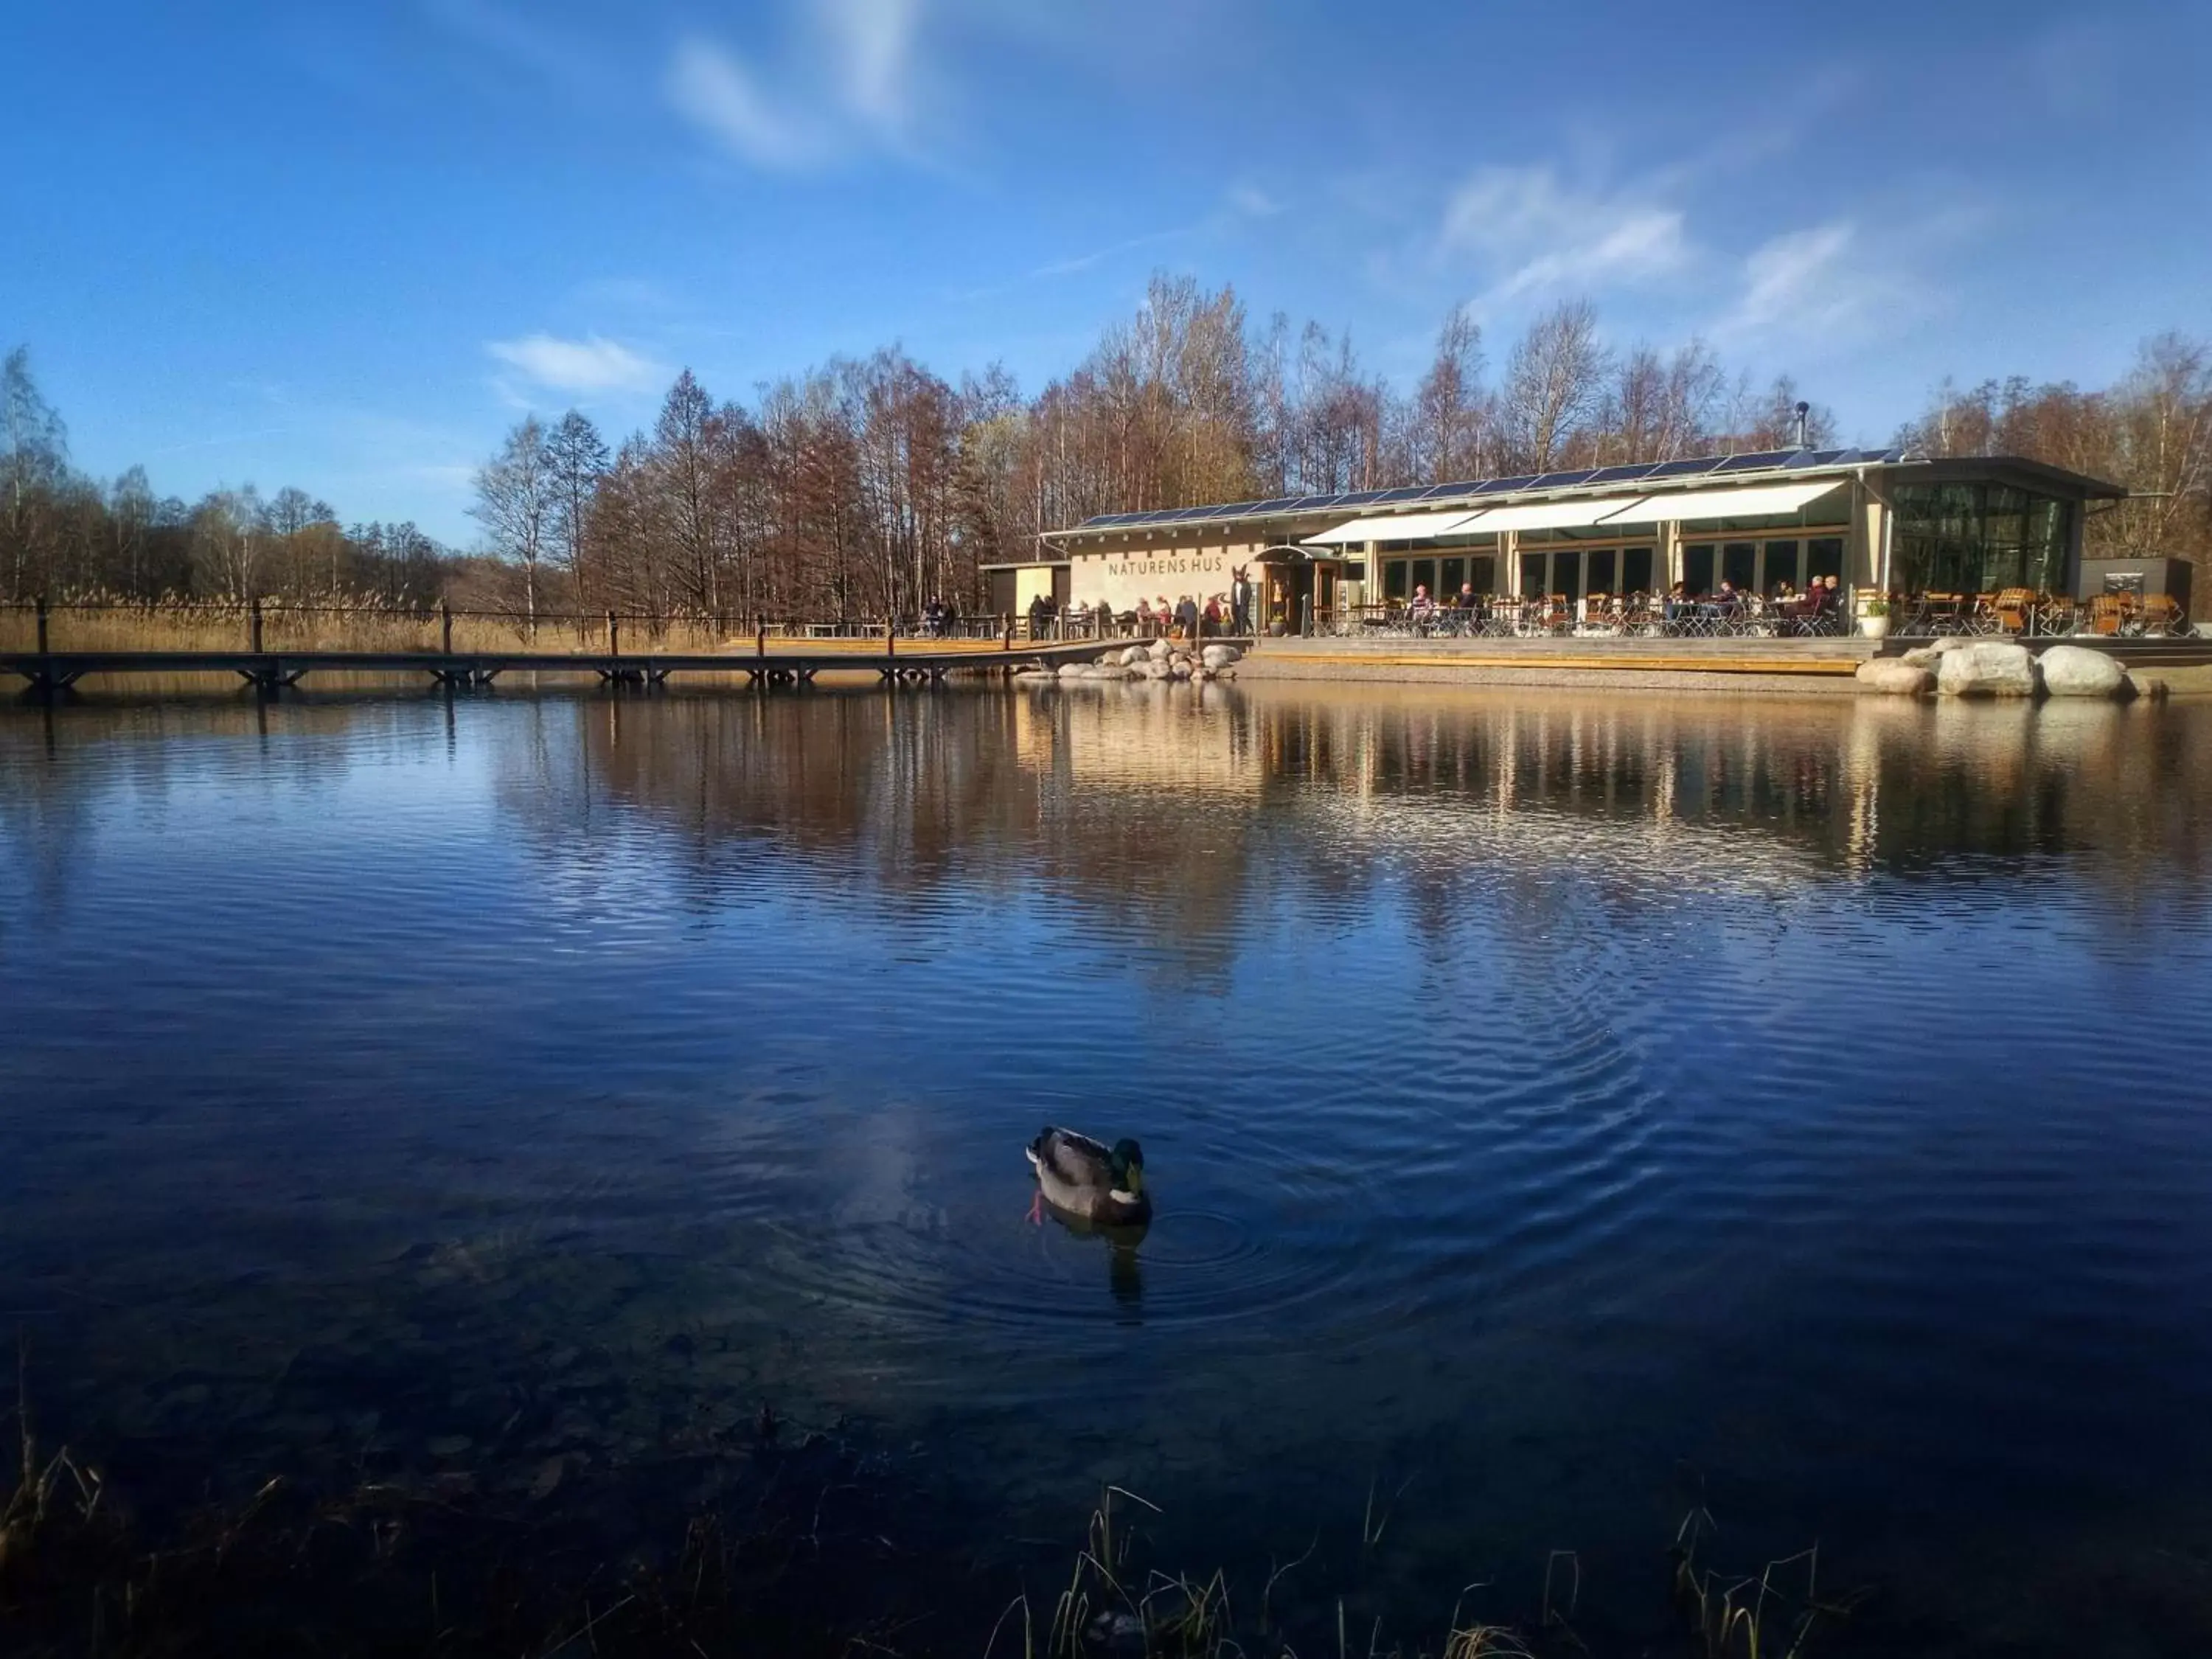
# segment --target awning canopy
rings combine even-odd
[[[1363,544],[1367,542],[1423,538],[1439,535],[1462,526],[1475,515],[1468,507],[1462,507],[1445,511],[1377,515],[1358,518],[1331,530],[1302,539],[1304,545]]]
[[[1665,520],[1688,520],[1773,515],[1796,513],[1814,501],[1842,489],[1847,481],[1838,477],[1815,481],[1757,486],[1736,489],[1707,489],[1652,495],[1613,508],[1606,516],[1606,522],[1620,524]]]
[[[1617,498],[1609,500],[1586,498],[1499,507],[1479,513],[1460,529],[1484,533],[1501,532],[1589,526],[1607,519],[1625,504]]]

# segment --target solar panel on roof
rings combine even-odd
[[[1647,476],[1648,479],[1654,479],[1710,472],[1718,465],[1721,458],[1704,457],[1667,462],[1654,467]]]
[[[1337,504],[1340,495],[1335,492],[1330,494],[1304,496],[1294,499],[1287,510],[1293,512],[1303,512],[1319,509]]]
[[[1382,490],[1369,490],[1343,495],[1332,504],[1340,507],[1348,507],[1365,504],[1378,500],[1388,492]]]
[[[1534,481],[1535,475],[1522,475],[1515,477],[1492,479],[1482,482],[1472,493],[1488,494],[1513,490],[1527,487]]]
[[[1847,449],[1837,448],[1808,452],[1795,459],[1794,464],[1800,466],[1826,465],[1833,464],[1853,453]]]
[[[1531,487],[1540,489],[1563,488],[1586,482],[1592,475],[1593,468],[1551,472],[1540,475],[1534,480]]]
[[[1297,498],[1286,497],[1253,504],[1246,510],[1254,514],[1278,512],[1290,507]]]
[[[1652,463],[1638,463],[1602,468],[1593,473],[1586,482],[1595,483],[1622,482],[1643,477],[1652,470]]]
[[[1391,502],[1416,499],[1427,493],[1428,486],[1413,486],[1393,489],[1379,492],[1373,495],[1372,500],[1376,503]]]
[[[1778,450],[1729,456],[1715,471],[1722,472],[1734,472],[1779,466],[1789,461],[1796,452]]]

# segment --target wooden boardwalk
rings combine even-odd
[[[255,688],[273,693],[313,672],[423,673],[445,686],[485,686],[506,672],[532,672],[594,674],[605,684],[654,687],[685,672],[743,676],[753,686],[805,686],[823,672],[874,672],[884,683],[934,684],[955,672],[994,672],[1029,665],[1088,661],[1128,641],[1014,642],[999,641],[900,643],[872,640],[847,642],[778,642],[778,648],[701,653],[357,651],[337,650],[220,651],[216,650],[0,652],[0,673],[24,678],[33,696],[65,690],[87,676],[137,676],[234,673]]]

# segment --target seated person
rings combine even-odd
[[[1437,608],[1425,585],[1416,585],[1413,599],[1407,608],[1408,620],[1418,625],[1425,625],[1434,620]]]

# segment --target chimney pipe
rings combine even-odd
[[[1801,400],[1795,404],[1796,422],[1796,447],[1801,451],[1808,447],[1808,436],[1809,403]]]

